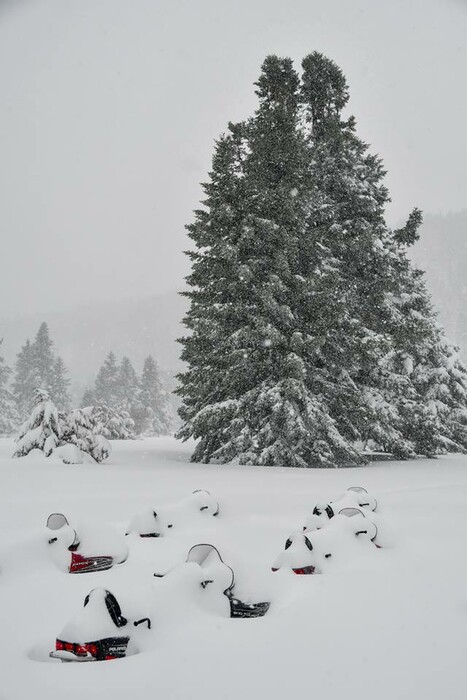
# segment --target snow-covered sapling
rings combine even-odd
[[[42,450],[46,456],[50,456],[54,449],[58,446],[61,434],[57,409],[50,399],[48,393],[41,389],[36,389],[34,396],[34,408],[28,420],[22,425],[13,457],[21,457],[27,455],[31,450],[36,449]]]

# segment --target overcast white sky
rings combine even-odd
[[[189,267],[181,251],[188,246],[183,228],[202,194],[199,185],[209,168],[214,140],[229,122],[247,117],[256,105],[252,86],[267,53],[292,56],[298,69],[303,56],[317,49],[341,65],[351,87],[351,111],[356,115],[361,136],[384,158],[393,202],[389,211],[389,222],[396,223],[415,205],[434,213],[466,208],[467,181],[466,76],[467,68],[467,0],[0,0],[0,315],[64,308],[86,300],[144,296],[180,287]]]

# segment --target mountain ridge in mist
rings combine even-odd
[[[41,322],[47,322],[56,351],[65,361],[73,385],[88,386],[92,384],[96,374],[108,352],[113,349],[118,358],[128,355],[137,372],[141,371],[144,358],[152,354],[165,374],[174,374],[181,368],[180,347],[176,340],[185,332],[181,322],[187,307],[187,300],[174,291],[139,299],[89,302],[67,310],[44,313],[35,313],[0,320],[0,335],[3,339],[2,352],[7,363],[13,368],[18,352],[27,339],[33,339]]]
[[[422,225],[420,238],[412,250],[410,256],[414,263],[425,272],[425,279],[441,323],[449,340],[459,346],[462,360],[467,362],[467,209],[447,214],[427,214]]]

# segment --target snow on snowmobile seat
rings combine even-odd
[[[377,507],[377,502],[375,498],[369,495],[367,491],[362,487],[349,487],[340,499],[322,504],[316,504],[312,512],[302,529],[309,531],[319,529],[323,527],[339,512],[344,508],[349,507],[356,507],[364,510],[375,511]]]
[[[65,625],[56,641],[55,650],[48,655],[66,662],[74,661],[79,662],[111,660],[126,657],[131,634],[131,627],[128,619],[123,616],[117,599],[111,592],[103,588],[95,588],[86,595],[83,608],[78,615]],[[145,618],[134,621],[132,626],[136,627],[145,622],[150,630],[151,624],[150,618]],[[119,632],[124,629],[124,634]]]
[[[296,533],[289,536],[285,543],[284,550],[285,556],[280,555],[273,566],[271,571],[275,572],[283,567],[290,568],[294,574],[301,575],[310,575],[321,572],[317,565],[314,555],[314,550],[313,545],[309,537],[302,533]]]
[[[219,504],[207,490],[196,490],[187,498],[174,504],[161,505],[154,508],[149,508],[141,513],[133,516],[126,530],[126,535],[135,534],[143,538],[159,538],[167,535],[171,529],[190,525],[200,514],[204,516],[209,515],[215,517],[219,515]]]

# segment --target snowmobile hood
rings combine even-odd
[[[141,513],[133,516],[126,530],[126,534],[136,533],[143,537],[160,537],[169,535],[173,528],[177,530],[182,527],[189,527],[198,517],[215,516],[219,515],[219,504],[207,490],[197,490],[185,499],[177,503],[160,505],[147,509]]]
[[[82,644],[94,640],[119,636],[124,634],[126,625],[117,625],[114,620],[118,619],[119,615],[117,610],[115,615],[111,615],[107,604],[107,600],[108,591],[103,588],[96,588],[91,591],[86,598],[88,602],[62,629],[57,638],[75,643]]]
[[[301,533],[294,533],[287,538],[284,549],[275,561],[272,567],[273,572],[282,568],[304,570],[304,573],[320,573],[317,554],[313,545],[311,538],[308,534],[300,532]]]

